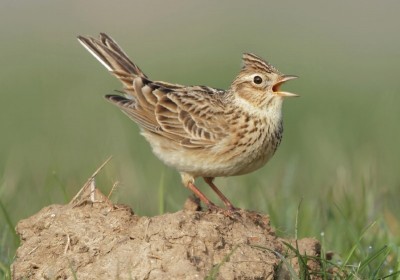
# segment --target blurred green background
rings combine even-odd
[[[327,249],[342,253],[355,244],[364,229],[372,222],[377,222],[367,233],[359,250],[388,244],[394,251],[399,250],[400,234],[400,77],[399,1],[316,1],[171,1],[19,1],[1,0],[0,5],[0,203],[0,259],[6,264],[13,256],[16,242],[11,229],[20,219],[28,217],[49,204],[67,202],[101,163],[109,156],[114,157],[97,179],[97,186],[107,194],[115,180],[121,184],[113,196],[113,201],[129,204],[140,216],[180,210],[189,192],[182,186],[177,172],[165,166],[152,154],[149,146],[139,134],[137,126],[116,108],[105,101],[102,96],[122,87],[76,40],[76,35],[95,35],[102,31],[112,36],[147,75],[154,79],[185,84],[200,84],[226,89],[240,69],[242,52],[253,52],[265,58],[285,74],[295,74],[301,78],[285,85],[285,89],[300,94],[301,98],[286,100],[284,108],[285,130],[283,142],[272,160],[261,170],[245,176],[216,179],[216,183],[236,206],[269,213],[279,235],[294,236],[298,211],[298,235],[321,237]],[[213,199],[218,200],[201,179],[198,186]]]

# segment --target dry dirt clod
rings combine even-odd
[[[234,218],[219,212],[185,210],[153,217],[138,217],[129,207],[122,205],[114,205],[96,189],[89,187],[85,191],[80,192],[80,196],[67,205],[50,205],[31,217],[19,222],[16,229],[21,238],[21,245],[18,249],[12,268],[12,279],[204,279],[209,276],[213,279],[290,279],[290,275],[279,256],[284,254],[298,272],[298,264],[295,257],[283,244],[282,240],[276,236],[269,222],[269,217],[258,213],[241,210],[235,211]],[[297,242],[300,252],[315,256],[319,255],[319,243],[313,239],[304,239]],[[320,270],[318,261],[308,263],[310,270]],[[293,245],[295,241],[285,240]],[[185,209],[198,209],[193,206]]]

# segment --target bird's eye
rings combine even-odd
[[[253,81],[255,84],[261,84],[263,80],[262,79],[260,76],[254,76]]]

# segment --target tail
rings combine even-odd
[[[127,78],[129,75],[131,79],[137,77],[142,77],[147,78],[140,68],[131,61],[126,54],[111,37],[103,33],[100,33],[99,39],[88,37],[78,36],[78,41],[98,60],[112,73],[123,81],[123,77]]]

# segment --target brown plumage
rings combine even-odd
[[[248,53],[243,54],[243,67],[229,89],[225,91],[204,86],[186,86],[151,80],[128,57],[112,38],[102,32],[99,39],[78,36],[80,43],[93,55],[115,76],[123,83],[125,95],[109,95],[105,97],[139,125],[142,135],[148,140],[154,152],[164,163],[177,169],[182,177],[183,184],[190,189],[210,208],[216,207],[194,184],[195,177],[202,177],[218,195],[229,209],[235,209],[232,204],[217,188],[213,183],[214,177],[239,175],[251,172],[263,166],[272,156],[280,143],[283,129],[281,108],[283,98],[297,95],[279,90],[282,83],[296,77],[282,74],[271,65],[256,55]]]

